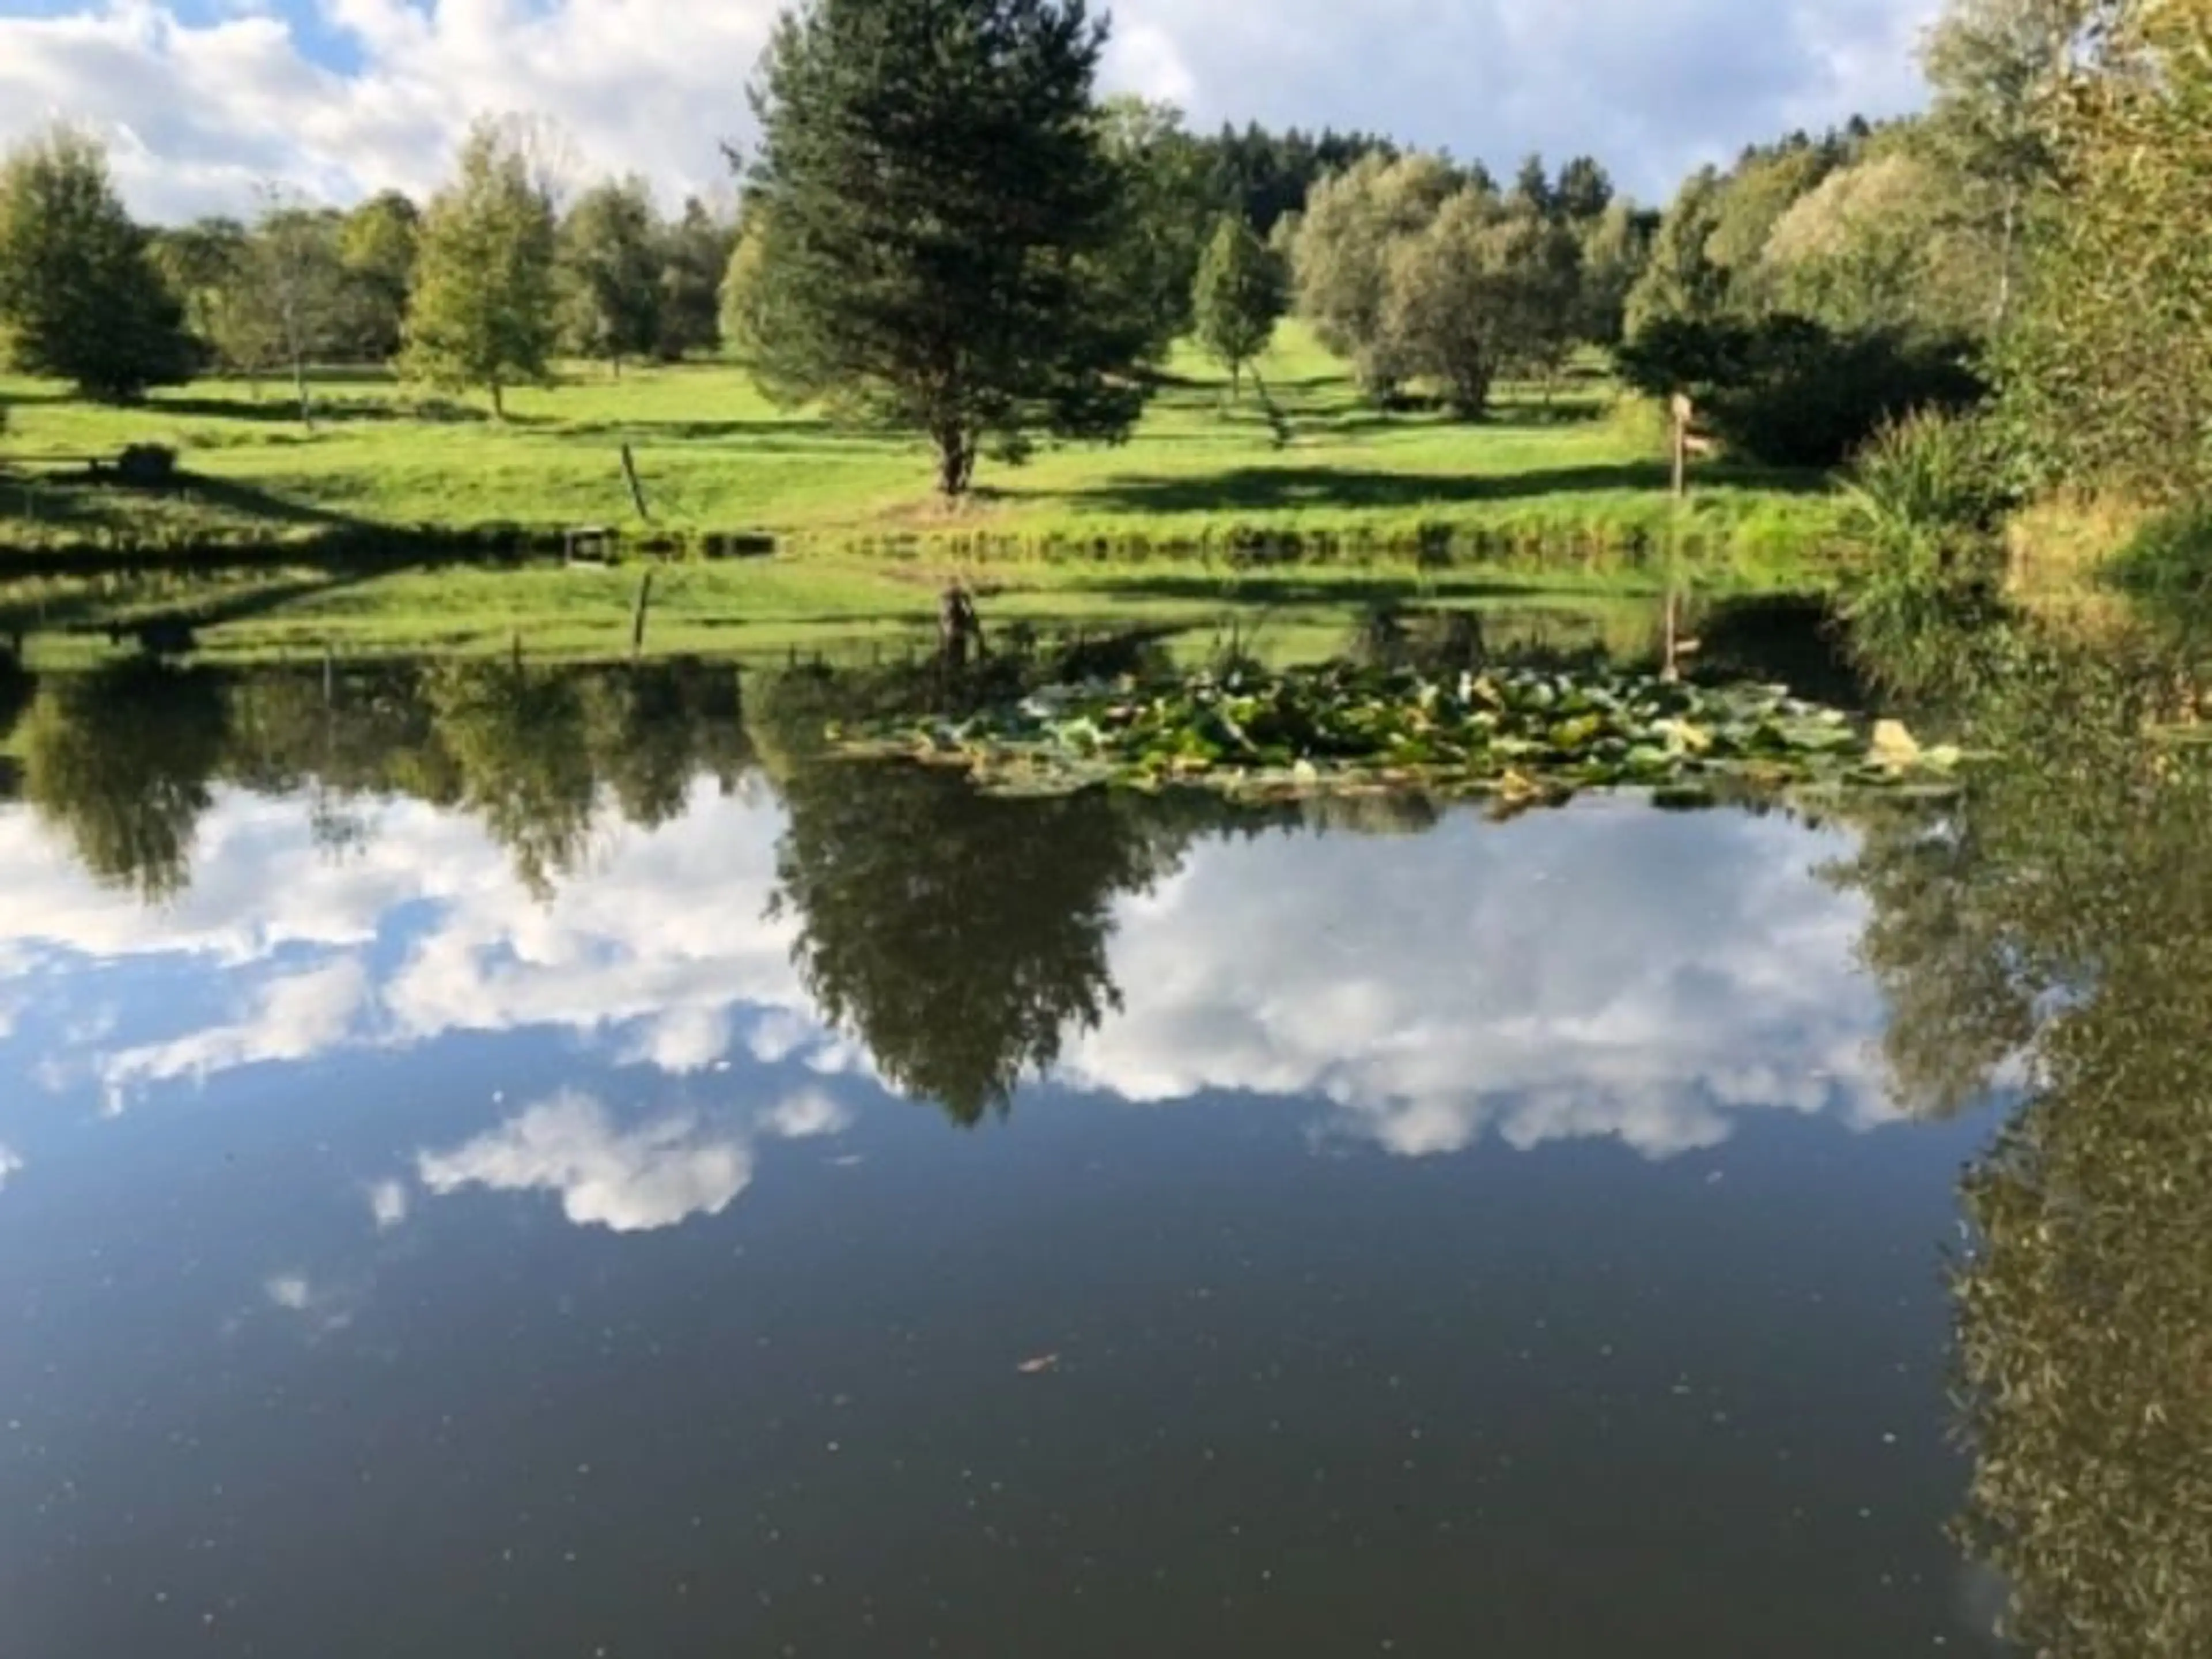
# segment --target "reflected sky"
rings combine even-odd
[[[1942,1538],[1962,1478],[1946,1437],[1942,1248],[1955,1229],[1954,1178],[1987,1125],[1905,1123],[1882,1090],[1882,1001],[1855,963],[1863,905],[1820,874],[1853,844],[1784,816],[1671,815],[1607,800],[1500,824],[1455,812],[1418,836],[1205,828],[1109,898],[1099,1018],[972,1128],[899,1091],[859,1030],[825,1019],[804,966],[810,917],[782,902],[799,796],[703,784],[658,829],[599,817],[575,869],[533,884],[474,817],[399,797],[368,803],[342,847],[314,835],[308,799],[219,788],[198,823],[190,883],[159,905],[94,882],[28,809],[0,807],[0,1595],[29,1652],[799,1654],[1453,1653],[1642,1654],[1982,1652],[1991,1598]]]
[[[1121,1006],[1068,1043],[1053,1082],[1104,1099],[1160,1106],[1225,1091],[1285,1099],[1314,1133],[1358,1138],[1407,1157],[1603,1137],[1656,1158],[1724,1145],[1745,1114],[1790,1111],[1865,1130],[1893,1121],[1873,1053],[1883,1010],[1853,962],[1863,907],[1817,877],[1848,845],[1781,817],[1651,814],[1632,803],[1597,801],[1506,826],[1460,813],[1418,838],[1287,833],[1201,841],[1153,891],[1116,901],[1108,961]],[[431,1194],[471,1186],[558,1195],[572,1219],[630,1231],[720,1211],[750,1182],[750,1144],[761,1133],[825,1132],[885,1091],[864,1046],[823,1021],[792,962],[799,920],[774,906],[783,811],[766,793],[736,799],[702,787],[684,816],[654,831],[601,823],[587,867],[541,896],[469,817],[407,801],[374,806],[351,849],[317,845],[304,801],[226,793],[203,820],[189,890],[160,906],[94,883],[28,811],[0,813],[0,957],[9,970],[0,1054],[51,1103],[7,1132],[34,1142],[39,1122],[146,1110],[243,1069],[399,1054],[469,1036],[556,1035],[599,1066],[680,1081],[746,1066],[799,1069],[814,1079],[784,1104],[749,1116],[709,1104],[626,1124],[586,1092],[520,1103],[498,1135],[423,1153],[413,1179]]]

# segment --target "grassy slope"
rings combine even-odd
[[[50,386],[0,380],[0,398],[15,405],[0,456],[98,455],[137,441],[173,444],[202,484],[172,495],[0,479],[0,547],[100,545],[155,538],[306,544],[326,530],[371,526],[564,527],[629,518],[616,451],[634,445],[659,524],[677,532],[770,532],[789,547],[872,549],[921,539],[937,551],[1153,552],[1219,546],[1244,535],[1296,536],[1309,553],[1368,555],[1449,534],[1488,553],[1616,555],[1662,539],[1670,517],[1660,461],[1598,416],[1606,393],[1591,384],[1550,411],[1510,390],[1495,421],[1472,428],[1421,415],[1382,416],[1360,404],[1340,365],[1293,328],[1262,369],[1296,434],[1279,449],[1256,404],[1231,408],[1219,374],[1187,356],[1127,446],[1049,450],[1022,470],[986,465],[978,501],[948,517],[929,495],[930,460],[920,446],[773,409],[738,368],[707,364],[635,371],[613,383],[598,368],[579,368],[558,388],[513,394],[506,428],[457,408],[445,420],[415,419],[398,387],[371,376],[325,382],[326,419],[312,434],[301,429],[272,386],[257,404],[242,386],[205,382],[124,411],[75,404]],[[1706,550],[1757,562],[1823,539],[1833,503],[1817,484],[1713,475],[1691,508],[1690,538]]]

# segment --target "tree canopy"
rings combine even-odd
[[[58,126],[16,147],[0,165],[0,331],[13,365],[23,372],[67,380],[87,397],[109,401],[133,400],[153,386],[182,382],[193,367],[181,306],[155,267],[149,235],[131,221],[112,185],[102,147],[88,137]]]
[[[787,402],[823,402],[852,417],[924,434],[937,450],[939,489],[949,498],[965,493],[984,448],[1018,461],[1042,434],[1109,441],[1126,436],[1146,401],[1140,368],[1152,340],[1139,310],[1103,288],[1124,219],[1126,175],[1109,155],[1091,93],[1105,30],[1079,0],[811,0],[778,24],[754,95],[762,135],[749,182],[763,236],[755,301],[772,317],[751,356],[763,386]]]
[[[1211,356],[1231,371],[1233,389],[1240,387],[1243,369],[1266,352],[1285,308],[1284,277],[1277,258],[1245,220],[1224,216],[1218,224],[1197,272],[1193,302],[1198,340]]]
[[[556,337],[556,224],[552,203],[520,135],[498,122],[479,121],[463,144],[457,179],[433,199],[422,224],[414,288],[406,322],[405,369],[414,377],[450,390],[481,388],[489,392],[495,412],[503,416],[505,388],[543,380]]]

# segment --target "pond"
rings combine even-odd
[[[491,668],[232,677],[132,667],[15,687],[0,831],[0,1602],[23,1655],[1456,1655],[2000,1654],[1999,1620],[2066,1654],[2192,1654],[2207,1634],[2212,1156],[2199,1149],[2212,915],[2196,759],[2133,791],[2063,744],[1945,804],[1678,813],[1610,794],[1508,820],[1403,797],[1235,806],[1170,794],[990,800],[942,774],[823,760],[733,671],[678,665],[568,673]]]

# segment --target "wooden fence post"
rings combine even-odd
[[[642,576],[635,602],[632,629],[631,652],[633,661],[641,656],[644,644],[655,572],[649,567]]]
[[[631,447],[627,441],[620,448],[621,463],[636,513],[641,520],[650,522],[650,515],[639,474],[636,468]]]

